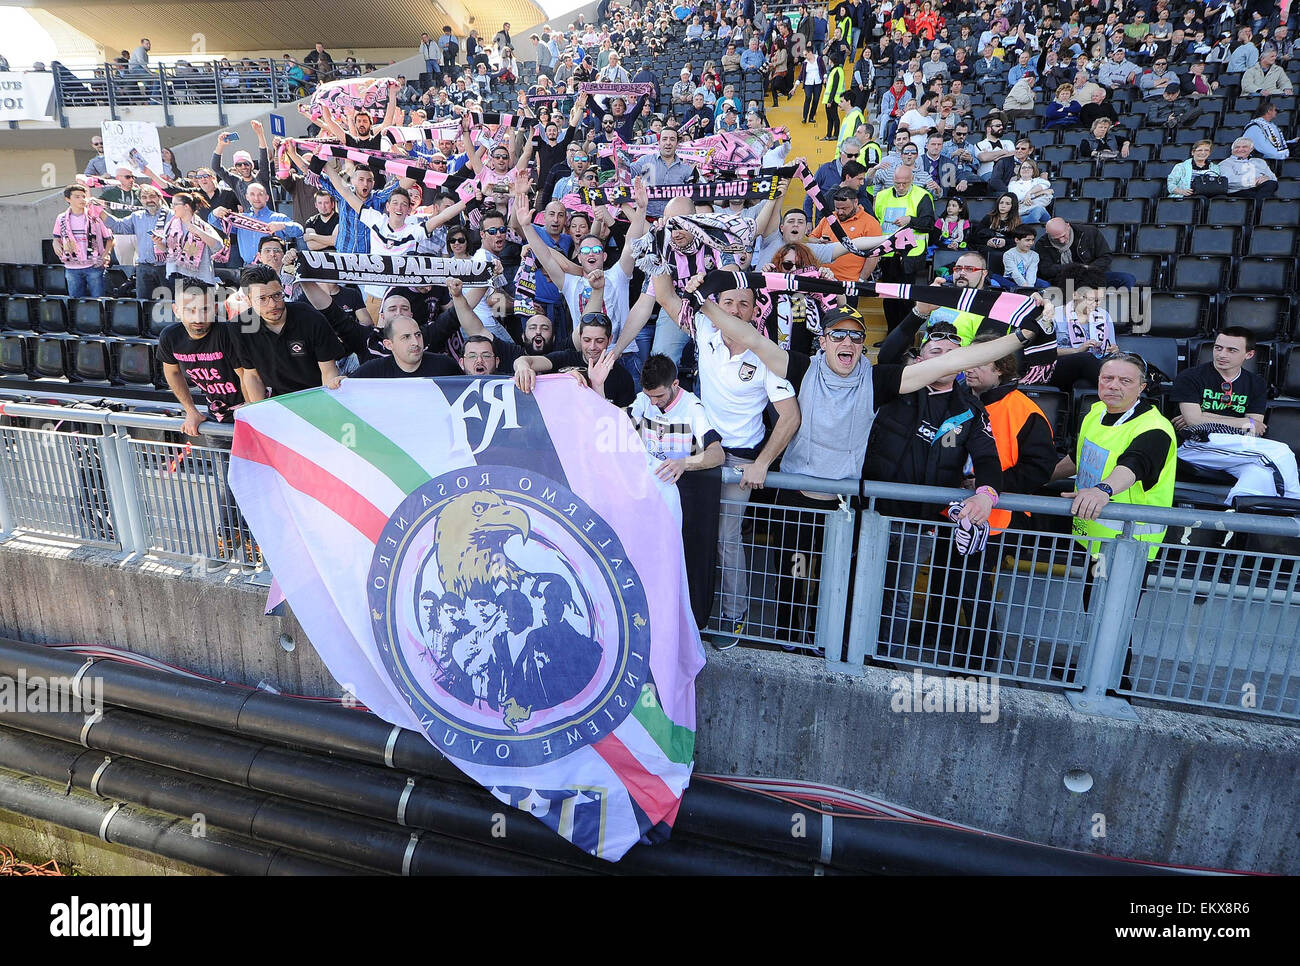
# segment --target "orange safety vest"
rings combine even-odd
[[[1000,459],[1001,467],[1004,471],[1015,465],[1019,459],[1018,436],[1027,421],[1036,413],[1051,427],[1040,407],[1029,397],[1017,389],[1008,393],[1002,398],[985,406]],[[1009,525],[1012,511],[995,508],[990,512],[989,521],[992,533],[999,533]]]

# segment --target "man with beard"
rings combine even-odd
[[[246,401],[255,402],[273,395],[281,395],[323,385],[336,390],[342,379],[334,361],[345,355],[344,347],[322,314],[309,304],[301,302],[286,303],[284,290],[277,272],[266,264],[244,268],[239,281],[254,314],[250,324],[231,329],[235,345],[235,355],[241,367],[241,387]]]
[[[614,354],[611,348],[613,326],[608,316],[600,311],[591,311],[581,316],[578,331],[581,350],[567,349],[556,351],[544,356],[521,356],[514,361],[515,384],[520,390],[527,393],[534,389],[537,374],[569,369],[586,369],[591,386],[616,406],[626,408],[634,402],[636,392],[632,376]],[[597,274],[592,286],[597,290],[604,284],[603,278]]]
[[[573,239],[567,234],[568,220],[568,211],[561,201],[553,201],[547,204],[543,212],[543,231],[538,233],[540,240],[549,247],[560,252],[568,257],[572,257]],[[543,315],[551,319],[555,319],[562,298],[562,294],[545,271],[535,272],[535,290],[534,301]]]
[[[139,191],[139,198],[144,210],[135,211],[118,218],[106,213],[103,220],[116,235],[132,236],[136,250],[135,297],[141,300],[155,298],[155,290],[166,286],[166,262],[159,262],[155,249],[153,233],[156,226],[162,203],[161,193],[152,185],[143,185]],[[120,251],[123,245],[120,240],[114,247]]]
[[[514,342],[493,337],[484,327],[480,318],[471,308],[465,296],[462,281],[449,278],[447,288],[452,297],[452,307],[466,338],[460,360],[461,368],[465,374],[477,376],[512,373],[517,359],[527,354],[543,356],[552,351],[553,343],[549,319],[544,316],[532,316],[525,329],[526,350]],[[547,324],[545,329],[535,323],[535,319]]]

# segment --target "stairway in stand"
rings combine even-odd
[[[810,171],[815,172],[822,163],[835,159],[835,142],[819,140],[826,132],[825,110],[818,104],[816,120],[806,125],[801,122],[804,99],[803,87],[796,85],[792,98],[782,100],[777,108],[772,108],[770,94],[766,100],[766,111],[770,127],[786,127],[791,133],[793,148],[790,159],[801,157],[806,159]],[[880,300],[872,298],[859,300],[859,308],[868,325],[867,346],[884,338],[887,331]],[[802,205],[805,195],[801,183],[794,181],[786,198],[786,208]],[[869,354],[874,362],[875,352],[869,349]]]

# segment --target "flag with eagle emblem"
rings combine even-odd
[[[230,466],[230,486],[290,606],[338,683],[385,720],[419,732],[502,802],[527,811],[587,853],[615,861],[636,843],[667,836],[691,774],[695,725],[694,680],[705,661],[687,593],[680,531],[649,471],[638,434],[624,414],[565,374],[539,378],[534,394],[523,394],[504,378],[346,380],[338,392],[315,388],[239,409]]]

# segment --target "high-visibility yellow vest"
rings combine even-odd
[[[906,196],[898,197],[892,187],[880,190],[876,195],[874,201],[874,213],[885,234],[893,233],[897,226],[897,219],[903,215],[911,218],[910,226],[915,234],[916,244],[905,254],[910,255],[923,255],[927,249],[929,229],[934,226],[923,226],[916,223],[916,216],[923,199],[930,197],[929,192],[914,184]],[[892,257],[897,253],[889,252],[882,257]]]
[[[1146,431],[1159,430],[1167,436],[1169,441],[1167,457],[1157,482],[1149,491],[1138,480],[1126,490],[1114,494],[1111,502],[1164,507],[1171,507],[1174,493],[1176,466],[1176,435],[1170,422],[1153,407],[1143,414],[1113,426],[1102,425],[1102,418],[1107,412],[1105,404],[1098,400],[1084,419],[1076,446],[1077,490],[1089,488],[1108,477],[1131,442]],[[1093,521],[1074,519],[1072,531],[1078,541],[1093,555],[1099,552],[1101,544],[1089,537],[1115,537],[1123,527],[1122,521],[1103,518]],[[1135,522],[1132,529],[1133,538],[1149,543],[1148,560],[1154,559],[1166,532],[1164,525]]]

